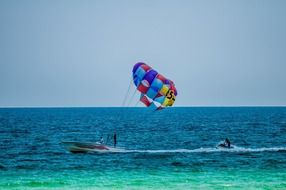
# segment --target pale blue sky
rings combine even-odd
[[[163,0],[129,1],[103,0],[99,1],[75,0],[60,1],[0,0],[0,107],[19,106],[120,106],[122,102],[130,81],[132,68],[135,63],[139,61],[145,62],[164,75],[174,81],[178,91],[178,95],[175,105],[180,106],[280,105],[286,105],[286,1],[280,0],[254,0],[182,1],[178,0],[170,1]]]

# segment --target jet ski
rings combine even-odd
[[[218,143],[217,148],[229,149],[234,148],[232,145],[228,146],[222,143],[220,144],[219,145]]]
[[[231,149],[235,147],[234,146],[226,143],[225,141],[222,141],[218,143],[216,147],[217,148],[227,149]]]
[[[108,146],[104,144],[102,144],[98,142],[93,143],[91,142],[79,142],[69,141],[65,141],[61,143],[65,146],[66,149],[72,153],[86,153],[91,152],[100,153],[104,153],[119,152],[123,150],[124,149],[115,148]]]

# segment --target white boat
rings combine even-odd
[[[62,143],[68,151],[72,152],[73,153],[86,153],[90,152],[103,153],[122,152],[123,150],[123,149],[111,147],[104,144],[103,144],[96,142],[95,143],[89,142],[85,142],[67,141],[62,142]]]

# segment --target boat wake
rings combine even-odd
[[[222,152],[264,152],[275,152],[286,151],[286,147],[277,147],[265,148],[267,147],[259,148],[246,148],[234,146],[230,149],[224,148],[207,148],[189,149],[182,149],[164,150],[128,150],[122,149],[119,151],[116,152],[129,153],[203,153]]]
[[[286,147],[274,147],[266,148],[268,147],[256,148],[249,148],[239,147],[231,144],[231,148],[214,147],[210,148],[185,149],[180,149],[158,150],[136,150],[121,148],[116,148],[101,144],[96,143],[70,142],[61,142],[65,145],[66,149],[73,153],[85,153],[89,152],[102,153],[152,153],[156,154],[173,153],[202,153],[223,152],[231,152],[238,153],[257,152],[286,152]]]

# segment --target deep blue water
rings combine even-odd
[[[40,171],[92,171],[98,170],[106,172],[154,170],[159,171],[202,172],[214,172],[222,170],[237,171],[279,171],[285,180],[286,168],[286,107],[196,107],[194,108],[172,108],[154,112],[144,108],[18,108],[0,109],[0,172],[4,175],[18,174],[23,175],[27,172],[36,174]],[[62,141],[83,141],[91,142],[99,140],[102,135],[106,139],[115,129],[117,133],[118,146],[130,150],[138,150],[143,152],[133,152],[106,154],[72,154],[65,150]],[[215,147],[217,143],[227,137],[239,149],[235,151],[218,151]]]

